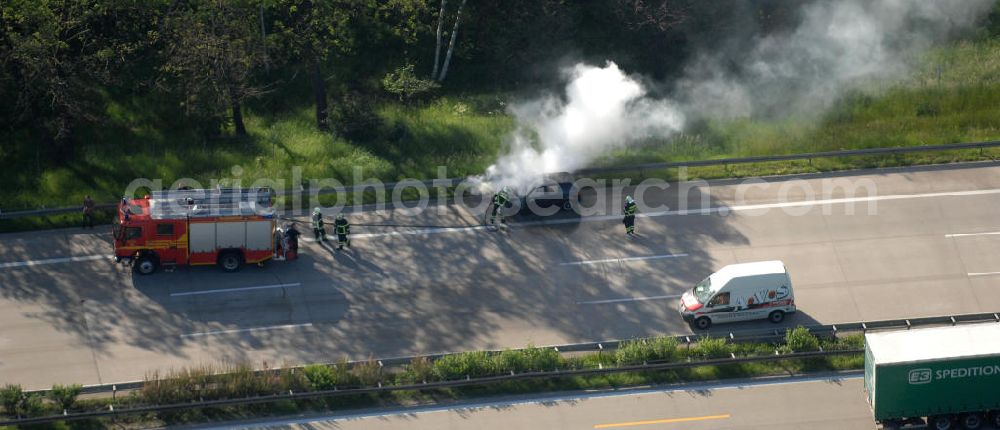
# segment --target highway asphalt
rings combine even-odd
[[[94,384],[138,380],[151,372],[201,364],[242,361],[260,367],[495,348],[558,344],[692,332],[676,313],[677,295],[715,270],[733,262],[782,259],[790,271],[800,312],[780,326],[993,311],[1000,311],[1000,176],[996,163],[981,163],[773,178],[749,187],[726,180],[646,192],[646,201],[670,205],[640,210],[637,239],[626,239],[619,216],[622,186],[610,186],[587,198],[606,200],[609,216],[517,218],[504,233],[478,228],[482,214],[450,205],[410,217],[400,210],[350,215],[353,223],[449,227],[355,227],[354,248],[345,253],[311,242],[304,243],[299,261],[273,262],[229,275],[211,267],[183,268],[142,278],[110,262],[111,239],[107,229],[54,231],[0,235],[0,383],[19,383],[32,390],[58,383]],[[772,325],[757,323],[714,327],[715,332]]]
[[[288,418],[199,427],[205,429],[249,428],[274,430],[325,429],[352,430],[452,429],[509,430],[615,429],[626,430],[801,430],[868,430],[876,428],[864,396],[862,380],[858,375],[802,379],[695,385],[671,388],[564,394],[551,396],[496,400],[477,403],[363,412],[349,415]]]

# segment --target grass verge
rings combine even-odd
[[[0,179],[7,186],[0,190],[0,210],[9,211],[78,205],[87,193],[100,202],[114,202],[134,178],[161,178],[167,186],[182,178],[192,178],[204,186],[231,185],[238,179],[245,186],[260,178],[284,178],[283,188],[295,188],[293,168],[298,169],[301,178],[333,178],[345,184],[355,183],[354,167],[361,168],[364,177],[390,182],[406,178],[429,179],[437,176],[437,166],[446,166],[451,178],[481,173],[504,148],[504,138],[516,125],[507,113],[507,96],[495,94],[447,95],[423,104],[365,101],[339,104],[334,115],[335,134],[316,130],[309,105],[274,113],[247,107],[246,119],[249,136],[241,139],[229,137],[206,138],[189,131],[150,107],[163,101],[107,97],[105,125],[83,130],[75,160],[63,166],[49,166],[36,151],[4,154]],[[881,147],[900,147],[1000,139],[1000,62],[1000,38],[961,42],[929,52],[911,75],[902,81],[884,82],[844,95],[820,117],[701,120],[688,125],[684,133],[667,139],[653,139],[615,151],[595,163],[595,167],[653,162],[713,159]],[[775,175],[997,159],[1000,149],[981,151],[950,151],[877,157],[859,157],[693,168],[684,175],[687,179],[702,179]],[[0,220],[0,231],[21,231],[73,224],[73,220],[64,217],[54,220],[31,218],[18,221]],[[677,171],[639,172],[640,176],[679,179]]]

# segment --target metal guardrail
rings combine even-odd
[[[863,332],[874,330],[897,329],[908,329],[912,327],[987,322],[1000,322],[1000,312],[986,312],[954,315],[860,322],[853,322],[825,325],[815,324],[802,326],[815,335],[835,335],[840,333]],[[733,331],[709,331],[699,334],[673,336],[681,344],[693,344],[701,337],[706,335],[725,338],[732,342],[773,341],[783,339],[785,334],[784,330],[789,327],[756,329]],[[569,353],[614,351],[624,342],[633,341],[637,339],[627,339],[557,345],[542,346],[537,348],[553,349],[561,353]],[[84,386],[82,394],[111,393],[115,391],[140,389],[145,381],[128,381],[116,383]],[[384,367],[400,366],[410,364],[415,358],[426,358],[432,360],[456,353],[454,352],[428,355],[392,357],[373,359]],[[329,365],[346,365],[351,366],[367,362],[368,360],[342,363],[319,363]],[[36,390],[29,393],[45,394],[49,390]],[[490,354],[500,353],[504,350],[486,350]]]
[[[681,369],[708,366],[718,366],[782,360],[814,358],[864,353],[864,349],[849,349],[805,352],[732,358],[676,362],[656,362],[616,367],[528,372],[518,374],[514,373],[493,376],[415,384],[352,388],[257,396],[253,397],[216,400],[114,409],[16,420],[0,421],[0,426],[24,425],[119,416],[129,414],[164,412],[189,409],[230,406],[327,397],[382,393],[396,391],[412,391],[462,387],[520,380],[586,376],[615,373]]]
[[[171,411],[187,409],[273,402],[284,400],[298,400],[322,397],[355,395],[410,390],[426,390],[478,385],[517,380],[596,375],[624,372],[667,370],[781,360],[822,357],[863,353],[861,349],[833,350],[708,360],[676,362],[655,362],[607,368],[540,371],[500,375],[416,384],[338,389],[297,393],[293,392],[279,394],[241,398],[114,409],[53,416],[0,421],[0,426],[37,424],[42,423],[118,416],[128,414]],[[819,335],[835,335],[842,332],[866,332],[871,330],[908,329],[921,326],[950,325],[990,322],[1000,323],[1000,312],[988,313],[979,313],[822,325],[804,325],[810,332]],[[732,342],[774,340],[785,336],[781,329],[767,329],[726,332],[707,332],[716,336],[723,335]],[[554,349],[561,353],[606,351],[615,349],[627,339],[601,342],[583,343],[541,347]],[[109,392],[113,389],[119,390],[140,388],[144,382],[129,382],[118,384],[85,387],[84,393]],[[382,367],[407,364],[417,357],[399,357],[376,360]],[[680,342],[690,344],[696,342],[699,336],[695,335],[674,336]],[[433,359],[449,354],[438,354],[423,357]]]
[[[1000,141],[987,141],[985,142],[963,143],[904,147],[876,148],[833,151],[780,155],[747,157],[674,162],[651,163],[623,166],[614,166],[599,168],[582,169],[577,173],[586,174],[615,173],[633,171],[656,170],[660,169],[684,167],[697,167],[754,163],[799,160],[805,160],[810,161],[819,158],[830,158],[911,153],[938,151],[972,149],[980,149],[1000,147]]]
[[[915,146],[909,147],[877,148],[765,156],[715,159],[674,162],[651,163],[583,169],[576,172],[578,174],[597,174],[655,170],[684,167],[726,166],[730,165],[795,160],[811,160],[819,158],[830,158],[910,153],[954,150],[977,149],[1000,147],[1000,141]],[[0,220],[11,219],[32,216],[46,216],[77,212],[81,211],[81,206],[17,211],[0,211]],[[454,187],[467,179],[465,177],[419,181],[424,187],[431,188],[441,186]],[[372,184],[357,184],[343,187],[344,192],[355,193],[371,188]],[[116,207],[116,203],[97,204],[96,209],[112,209]],[[320,195],[333,194],[339,190],[327,188],[319,191]],[[387,189],[394,188],[403,182],[381,184]],[[276,190],[276,195],[293,194],[285,190]]]

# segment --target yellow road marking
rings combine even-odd
[[[728,413],[721,415],[694,417],[641,421],[594,425],[594,429],[625,427],[656,424],[675,423],[701,421],[727,419],[731,417]]]

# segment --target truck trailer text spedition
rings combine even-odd
[[[865,336],[865,389],[877,423],[886,429],[925,424],[931,429],[944,430],[955,428],[978,429],[988,422],[1000,428],[1000,323],[981,323],[964,325],[869,333]]]

